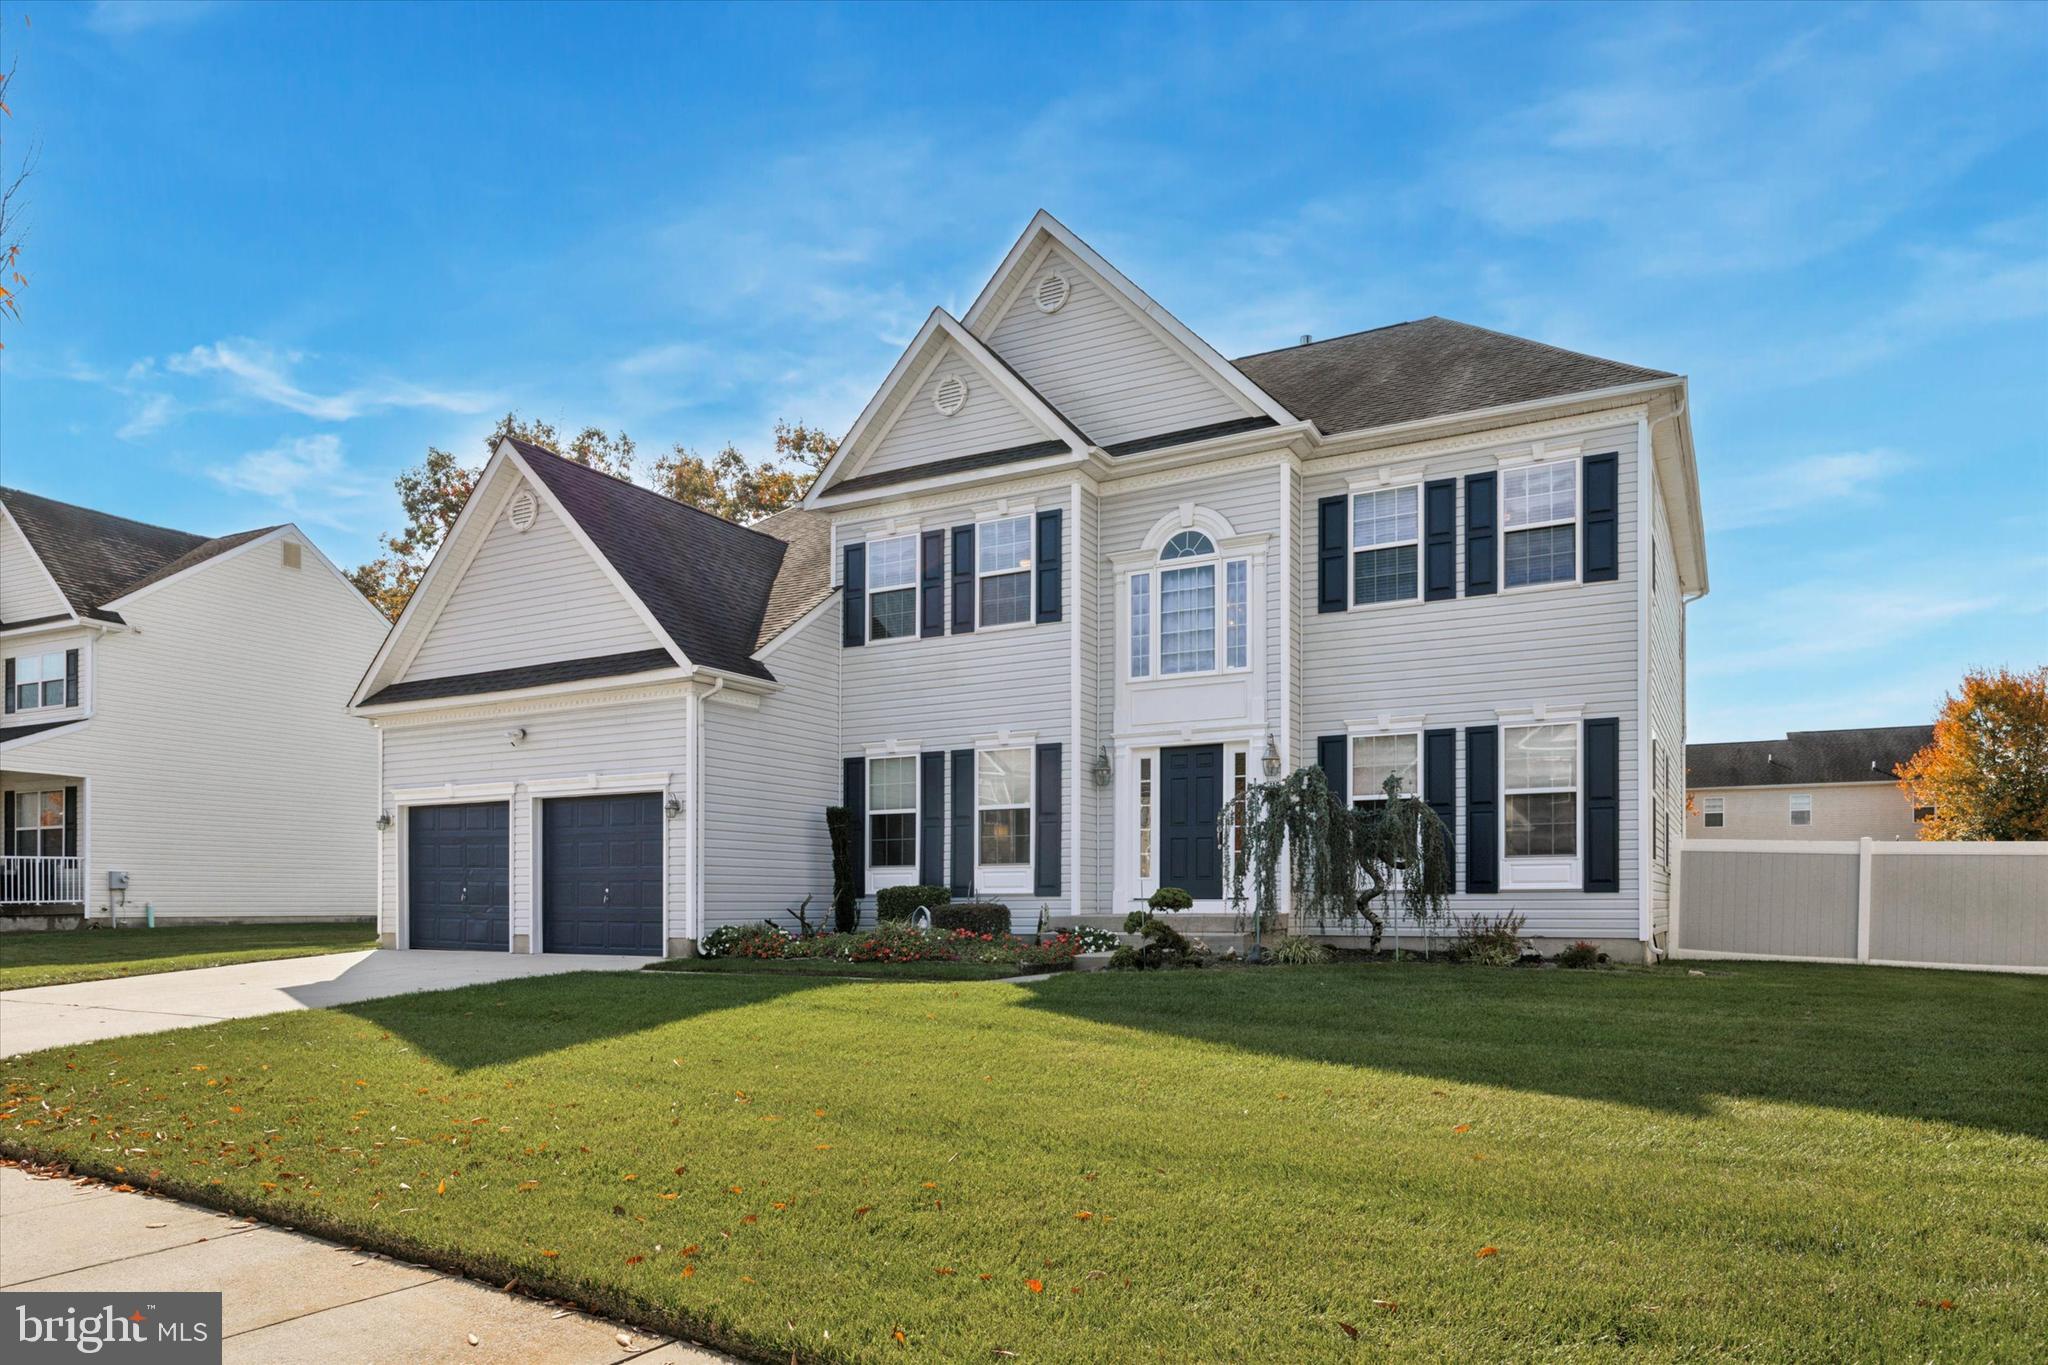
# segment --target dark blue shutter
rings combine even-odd
[[[16,710],[16,661],[12,658],[7,658],[4,665],[4,685],[5,689],[4,712],[11,714]],[[12,824],[10,820],[8,830],[9,838],[12,832]]]
[[[1603,718],[1584,721],[1585,816],[1586,836],[1583,889],[1588,893],[1620,891],[1620,819],[1619,720]]]
[[[847,545],[844,550],[842,609],[842,645],[848,647],[862,646],[865,641],[866,614],[865,591],[865,545]]]
[[[78,825],[79,819],[78,800],[79,788],[75,785],[67,785],[64,790],[63,835],[63,857],[78,857]]]
[[[1318,763],[1333,796],[1340,805],[1348,805],[1349,747],[1347,736],[1319,737],[1317,745]]]
[[[847,809],[850,832],[853,892],[857,897],[866,895],[866,855],[865,760],[861,758],[846,758],[843,764],[843,789],[842,804]]]
[[[1498,726],[1467,728],[1466,733],[1466,864],[1464,891],[1474,894],[1493,894],[1499,890],[1499,817]]]
[[[1613,453],[1586,456],[1583,461],[1582,582],[1614,581],[1618,579],[1618,456]]]
[[[9,791],[4,794],[4,812],[0,812],[0,855],[12,855],[16,853],[14,842],[16,838],[16,792]]]
[[[1466,536],[1465,592],[1467,596],[1493,594],[1496,590],[1496,475],[1492,472],[1465,476],[1465,514]]]
[[[920,808],[919,883],[930,886],[945,885],[944,862],[945,808],[945,755],[941,752],[927,752],[920,755]]]
[[[1456,479],[1444,479],[1428,482],[1424,488],[1424,598],[1431,601],[1453,599],[1457,596],[1456,575]]]
[[[973,894],[976,775],[975,751],[969,749],[952,751],[952,872],[950,888],[955,897],[965,898]]]
[[[1061,891],[1063,844],[1063,818],[1062,745],[1054,743],[1037,745],[1036,753],[1034,860],[1034,895],[1057,896]]]
[[[976,532],[973,524],[952,529],[953,569],[952,631],[956,634],[972,633],[975,627],[977,609],[976,592]]]
[[[944,580],[945,533],[942,529],[924,532],[921,539],[920,608],[920,636],[933,637],[943,635],[945,629]]]
[[[1423,800],[1443,825],[1446,845],[1455,875],[1456,857],[1456,730],[1447,728],[1426,731],[1423,736]]]
[[[67,649],[65,656],[65,705],[69,707],[78,706],[80,699],[80,652],[77,648]]]
[[[1036,521],[1037,541],[1036,589],[1037,593],[1036,620],[1040,623],[1059,622],[1062,618],[1062,542],[1063,518],[1061,508],[1038,512]]]
[[[1321,498],[1318,505],[1318,613],[1342,612],[1347,609],[1349,598],[1347,564],[1348,494]]]

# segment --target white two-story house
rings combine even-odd
[[[296,527],[284,524],[213,538],[155,526],[11,489],[0,489],[0,656],[4,656],[4,716],[0,716],[0,898],[6,927],[64,926],[88,918],[121,922],[352,919],[366,916],[373,891],[375,744],[342,710],[364,659],[385,634],[383,618]]]
[[[862,893],[918,882],[1011,904],[1014,924],[1121,912],[1162,884],[1186,888],[1202,911],[1228,908],[1216,816],[1244,784],[1316,763],[1346,800],[1376,800],[1388,775],[1430,804],[1455,834],[1457,915],[1519,913],[1540,942],[1592,939],[1628,957],[1655,953],[1670,914],[1682,798],[1684,606],[1707,582],[1684,379],[1435,318],[1227,361],[1057,221],[1040,213],[962,318],[931,313],[798,509],[743,529],[508,440],[355,699],[383,736],[383,927],[390,942],[682,952],[712,926],[761,918],[831,889],[824,806],[851,808]]]

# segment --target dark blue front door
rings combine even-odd
[[[664,819],[658,794],[550,799],[542,805],[543,952],[661,956],[664,951],[662,924]]]
[[[1222,898],[1221,866],[1216,840],[1217,822],[1223,799],[1223,748],[1219,745],[1166,748],[1161,751],[1163,786],[1163,859],[1161,885],[1181,887],[1197,899],[1217,900]]]
[[[415,806],[408,811],[408,863],[409,947],[509,951],[509,807],[503,803]]]

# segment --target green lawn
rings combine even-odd
[[[745,975],[577,974],[194,1028],[1,1061],[0,1146],[575,1300],[651,1327],[685,1331],[758,1357],[1077,1361],[1686,1358],[1885,1360],[2020,1359],[2048,1336],[2048,978],[1753,964],[1596,973],[1386,965],[1060,976],[1038,983],[857,983]]]
[[[0,990],[4,990],[374,948],[377,936],[372,922],[347,924],[207,925],[144,928],[92,929],[0,935]]]
[[[984,981],[1044,973],[1051,968],[979,963],[935,961],[903,963],[863,963],[821,958],[764,959],[724,958],[676,958],[649,965],[646,970],[667,972],[880,979],[892,981]],[[1068,970],[1063,962],[1058,970]]]

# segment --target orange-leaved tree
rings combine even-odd
[[[1922,840],[2048,841],[2048,665],[2028,672],[1973,670],[1965,674],[1959,693],[1946,698],[1935,726],[1933,742],[1896,769],[1902,790],[1916,807],[1933,807],[1933,814],[1920,823]]]

